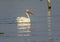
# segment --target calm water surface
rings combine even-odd
[[[31,0],[33,1],[29,0],[25,1],[26,0],[7,0],[9,1],[5,0],[0,0],[0,32],[4,32],[5,34],[4,35],[0,35],[0,42],[48,42],[49,35],[47,34],[49,34],[48,29],[48,20],[47,11],[48,13],[47,8],[47,0],[39,1],[41,0]],[[59,10],[60,4],[59,5],[60,1],[58,0],[54,0],[50,1],[52,2],[52,7],[51,20],[51,29],[52,37],[51,35],[52,39],[51,38],[52,42],[60,42],[60,13],[59,15],[60,11],[60,8]],[[20,30],[19,30],[17,26],[16,19],[18,16],[25,16],[25,12],[24,12],[27,8],[33,11],[35,15],[30,15],[31,20],[31,24],[29,28],[31,28],[31,32],[26,33],[29,34],[31,35],[29,36],[18,36]],[[27,25],[26,27],[28,27]]]

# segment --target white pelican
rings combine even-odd
[[[19,32],[31,32],[30,27],[31,23],[30,25],[31,20],[30,19],[29,14],[33,14],[32,11],[31,11],[27,9],[25,12],[25,14],[28,16],[24,17],[17,17],[16,21],[17,19],[17,25]],[[26,31],[21,31],[21,29],[24,30]]]
[[[32,11],[31,12],[28,8],[25,12],[25,15],[26,13],[27,17],[17,17],[16,21],[17,19],[17,23],[29,22],[31,22],[29,15],[29,14],[33,14]]]

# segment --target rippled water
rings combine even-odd
[[[17,25],[17,23],[11,23],[13,24],[5,23],[1,23],[0,26],[0,31],[5,33],[3,34],[5,35],[0,35],[0,41],[3,42],[48,42],[49,35],[47,34],[49,34],[48,29],[47,16],[44,16],[40,17],[41,19],[36,21],[32,21],[30,27],[29,27],[31,30],[31,32],[26,33],[31,35],[29,36],[18,36],[18,30],[19,32]],[[56,16],[51,16],[51,24],[52,32],[51,30],[52,34],[52,36],[53,40],[52,38],[53,42],[59,41],[57,42],[59,42],[60,36],[59,31],[60,33],[59,28],[60,26],[59,25],[60,23],[58,23],[60,20],[59,19],[59,15],[58,17]],[[29,25],[25,26],[27,27],[22,26],[22,28],[28,28]],[[58,19],[57,20],[57,18],[58,18]],[[58,22],[58,20],[59,20],[59,21]],[[20,25],[20,27],[21,27],[21,26]],[[26,31],[26,30],[25,29],[25,31]],[[23,34],[24,34],[24,33],[23,32]]]
[[[48,29],[47,29],[47,22],[46,21],[48,20],[43,21],[44,19],[43,19],[44,17],[39,21],[37,20],[37,21],[32,21],[32,22],[26,25],[26,26],[24,25],[24,26],[17,27],[17,24],[12,23],[12,24],[2,23],[2,24],[0,24],[0,26],[1,27],[0,30],[1,32],[4,32],[6,34],[0,36],[0,40],[1,42],[43,42],[48,40]],[[30,28],[30,30],[31,32],[29,32],[28,33],[26,32],[25,34],[29,34],[30,36],[18,36],[19,35],[19,33],[18,33],[19,31],[22,32],[18,28]],[[45,17],[45,19],[48,17]],[[24,30],[27,31],[27,30]],[[23,35],[24,35],[24,32]],[[29,25],[30,24],[30,26]],[[45,22],[46,22],[46,23]],[[25,26],[25,27],[24,26]],[[21,35],[21,34],[20,34]]]
[[[24,0],[12,0],[4,1],[6,0],[2,1],[4,0],[0,0],[0,32],[4,32],[4,34],[2,35],[0,35],[0,42],[49,42],[49,39],[48,41],[49,37],[48,26],[48,19],[47,12],[48,14],[47,7],[47,0],[39,1],[41,0],[31,0],[33,1],[29,0],[25,1],[26,0],[22,1]],[[59,6],[60,1],[58,0],[53,0],[51,1],[52,3],[52,7],[51,20],[51,35],[52,39],[50,39],[51,41],[50,42],[60,42],[60,13],[59,15],[60,11],[60,8],[59,10],[60,4]],[[33,11],[35,15],[31,16],[33,15],[30,16],[31,20],[31,21],[30,25],[17,27],[16,18],[19,16],[25,16],[25,13],[24,12],[27,8],[32,10]],[[30,28],[30,31],[32,31],[27,33],[27,32],[25,33],[30,35],[28,36],[24,35],[24,33],[22,34],[23,36],[20,35],[20,31],[21,32],[19,29],[22,28]],[[26,32],[28,29],[25,29]],[[18,36],[19,35],[21,36]]]
[[[0,41],[3,42],[48,42],[49,35],[47,34],[49,33],[48,30],[47,16],[44,17],[44,15],[42,19],[42,16],[40,21],[32,21],[31,23],[31,27],[30,25],[31,32],[26,33],[31,35],[29,36],[19,36],[17,35],[19,30],[18,29],[17,24],[14,23],[10,24],[5,23],[1,24],[0,25],[0,31],[5,33],[3,34],[5,35],[0,35]],[[58,41],[59,42],[60,36],[59,31],[60,33],[59,29],[60,25],[59,27],[59,23],[57,23],[60,21],[59,19],[55,19],[60,17],[56,17],[55,16],[51,17],[51,22],[52,22],[51,26],[52,30],[51,33],[52,31],[52,36],[53,40],[52,38],[53,42],[56,41],[54,42]],[[21,27],[24,28],[24,27],[25,26]],[[56,22],[57,20],[58,22]],[[27,28],[26,26],[25,28]],[[46,19],[46,20],[45,21],[45,19]],[[43,20],[44,20],[44,21],[43,22]],[[59,20],[59,21],[58,21],[58,20]]]

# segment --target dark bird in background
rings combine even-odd
[[[39,1],[44,1],[42,0],[41,0]]]

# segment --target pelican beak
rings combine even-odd
[[[32,11],[27,9],[26,12],[28,14],[34,15]]]
[[[31,15],[34,15],[32,12]]]

